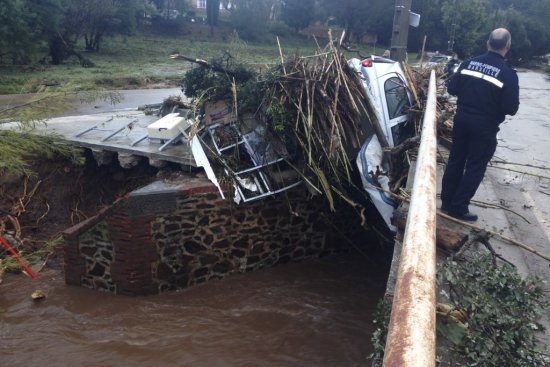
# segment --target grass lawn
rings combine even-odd
[[[105,39],[99,53],[81,53],[94,63],[95,67],[85,68],[80,66],[76,57],[68,60],[62,65],[43,65],[39,64],[21,67],[7,66],[0,67],[0,94],[23,93],[35,92],[43,85],[71,85],[78,89],[85,90],[101,88],[108,89],[132,89],[177,86],[185,71],[194,66],[190,63],[169,59],[170,54],[179,53],[192,57],[208,60],[221,57],[225,49],[239,62],[250,64],[276,63],[281,61],[275,35],[271,43],[248,43],[231,36],[217,37],[217,41],[195,40],[188,36],[136,35],[129,37],[118,36]],[[284,56],[303,55],[312,55],[317,48],[314,40],[302,38],[279,39]],[[372,46],[365,46],[362,50],[364,54],[376,53],[381,54],[383,49],[374,50]],[[326,40],[319,40],[321,47],[325,45]]]

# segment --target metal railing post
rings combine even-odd
[[[385,367],[435,367],[436,311],[435,278],[436,274],[436,248],[435,244],[436,222],[436,151],[437,147],[436,126],[436,91],[435,72],[431,71],[428,96],[423,122],[421,141],[417,159],[415,175],[400,259],[383,365]]]

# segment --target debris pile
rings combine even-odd
[[[208,176],[219,188],[222,196],[227,192],[222,187],[233,187],[234,200],[239,203],[262,199],[300,185],[307,187],[311,193],[324,195],[332,211],[337,209],[337,201],[343,201],[361,210],[367,199],[355,161],[359,151],[368,136],[379,135],[378,115],[365,90],[364,82],[350,65],[338,45],[331,43],[324,49],[319,49],[314,55],[289,58],[280,64],[261,72],[231,64],[231,57],[220,61],[208,62],[178,55],[172,57],[194,62],[200,66],[186,73],[183,82],[186,95],[192,98],[191,103],[179,97],[170,97],[161,105],[148,105],[141,108],[148,113],[157,113],[160,118],[167,117],[164,125],[148,137],[166,144],[184,139],[189,143],[198,166],[203,166]],[[389,191],[396,193],[404,185],[409,166],[404,154],[419,143],[417,138],[404,140],[400,145],[385,149],[384,154],[391,163],[389,170],[374,164],[366,171],[375,186],[380,187],[380,178],[388,175]],[[12,204],[28,206],[27,201],[36,201],[33,188],[26,186],[21,200],[0,203],[0,234],[11,235],[18,244],[22,241],[20,227]],[[404,64],[407,84],[417,103],[408,109],[409,118],[417,127],[422,115],[422,96],[427,88],[426,77],[421,70],[411,70]],[[45,213],[37,213],[37,223],[52,216],[46,203]],[[452,109],[439,115],[443,123],[452,117]],[[81,218],[78,201],[71,213]],[[179,115],[186,120],[184,124],[176,124],[176,117],[169,114]],[[2,250],[0,258],[7,254]],[[140,140],[131,142],[136,145]]]
[[[337,196],[354,205],[350,189],[359,186],[354,182],[355,158],[365,138],[379,130],[376,112],[355,69],[349,65],[343,53],[333,42],[324,49],[319,49],[313,56],[295,57],[262,73],[250,71],[242,67],[218,62],[208,62],[181,55],[172,55],[171,58],[194,62],[199,66],[187,72],[182,82],[185,94],[193,99],[198,123],[192,128],[206,150],[209,158],[215,160],[234,184],[237,202],[257,199],[293,187],[300,182],[305,182],[310,191],[325,196],[333,211]],[[393,182],[403,182],[398,177]],[[404,170],[395,170],[401,174]]]

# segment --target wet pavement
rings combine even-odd
[[[166,88],[164,89],[151,89],[125,90],[117,91],[122,97],[121,102],[114,105],[102,100],[98,100],[91,103],[86,103],[82,102],[76,97],[73,102],[73,107],[63,113],[64,116],[83,115],[110,112],[124,110],[135,110],[140,106],[150,104],[160,103],[166,98],[170,96],[178,96],[182,95],[180,88]],[[0,108],[11,107],[24,103],[34,96],[34,94],[11,94],[7,95],[0,95]]]
[[[486,188],[486,194],[478,198],[502,206],[509,210],[476,209],[487,220],[498,211],[503,220],[490,222],[493,228],[489,227],[521,242],[550,257],[550,81],[549,76],[542,73],[519,69],[518,74],[520,86],[520,107],[516,116],[508,117],[502,125],[498,137],[498,146],[493,160],[500,160],[508,163],[494,165],[499,167],[489,167],[483,184]],[[544,286],[546,300],[550,301],[550,262],[510,244],[502,243],[497,246],[497,250],[514,263],[522,274],[538,276],[546,282]],[[547,328],[545,344],[550,346],[550,312],[541,320]]]

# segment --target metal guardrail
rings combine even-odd
[[[421,141],[416,165],[416,169],[398,271],[383,365],[385,367],[435,367],[436,363],[435,343],[436,337],[436,297],[435,293],[436,261],[436,150],[437,146],[436,129],[436,82],[435,71],[431,71],[428,95],[422,130]]]

